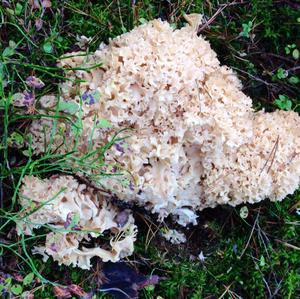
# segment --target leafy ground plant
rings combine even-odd
[[[0,228],[0,291],[3,297],[32,298],[68,298],[72,297],[97,298],[112,298],[102,287],[105,282],[105,267],[97,259],[91,272],[59,266],[49,259],[45,264],[38,256],[32,256],[31,249],[44,238],[48,228],[44,227],[32,237],[16,234],[15,223],[22,213],[17,202],[17,195],[24,175],[33,174],[43,177],[63,172],[73,174],[79,171],[88,176],[91,167],[100,168],[104,166],[101,157],[111,144],[103,148],[101,152],[94,152],[81,159],[76,158],[76,149],[62,156],[49,151],[43,156],[33,156],[28,126],[33,119],[44,117],[39,111],[39,99],[47,93],[60,94],[58,83],[66,79],[63,71],[56,66],[57,59],[66,53],[81,50],[87,53],[96,49],[100,43],[130,30],[135,26],[157,17],[167,20],[176,28],[182,26],[184,13],[203,13],[205,22],[199,29],[199,34],[204,34],[217,52],[221,62],[234,68],[243,81],[244,91],[254,99],[256,108],[270,111],[276,108],[299,111],[299,93],[300,5],[294,1],[255,0],[251,1],[157,1],[153,0],[137,1],[72,1],[39,0],[21,1],[0,1],[0,160]],[[152,215],[138,208],[133,208],[139,231],[136,254],[125,262],[140,273],[158,275],[161,279],[157,286],[148,285],[140,294],[140,298],[296,298],[299,293],[300,270],[299,239],[299,217],[300,192],[296,193],[281,203],[264,203],[259,205],[234,208],[222,207],[207,210],[199,214],[199,225],[182,230],[188,240],[185,244],[173,245],[162,238],[160,232],[175,227],[170,218],[160,225]],[[68,113],[62,114],[59,105],[53,115],[54,122],[64,117],[80,134],[80,119],[73,119],[72,111],[81,107],[67,107]],[[24,101],[21,106],[14,105],[16,92],[24,94]],[[77,159],[76,168],[69,162]],[[57,128],[56,134],[64,134]],[[106,173],[101,171],[99,178]]]

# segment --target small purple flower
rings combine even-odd
[[[115,220],[118,225],[118,227],[124,227],[128,221],[129,217],[129,212],[126,210],[124,210],[120,212],[116,215],[114,220]]]
[[[54,252],[58,252],[58,249],[56,244],[55,243],[51,243],[50,245],[50,249]]]
[[[43,25],[43,20],[38,18],[38,19],[35,20],[35,26],[37,31],[40,31],[42,29]]]
[[[8,289],[4,287],[3,288],[1,292],[3,296],[10,294],[8,293]],[[5,296],[4,298],[6,298]]]
[[[26,84],[30,87],[40,89],[44,87],[45,85],[42,80],[41,80],[38,78],[34,76],[30,76],[26,78]]]
[[[8,274],[1,271],[0,274],[0,283],[3,284],[1,283],[5,282],[6,279],[11,277],[12,276]]]
[[[40,9],[40,5],[38,0],[29,0],[29,4],[32,8],[33,9]]]
[[[67,215],[66,220],[64,224],[64,228],[67,229],[70,225],[72,221],[72,214],[70,211]]]
[[[65,229],[69,229],[79,231],[81,230],[80,226],[77,224],[75,223],[77,222],[76,218],[78,218],[78,215],[73,215],[70,211],[67,215],[66,220],[64,223],[64,227]]]
[[[42,6],[44,9],[49,8],[51,8],[52,4],[50,0],[42,0]]]
[[[24,91],[24,100],[23,104],[28,107],[33,105],[35,100],[35,94],[32,92]]]
[[[85,104],[92,105],[96,102],[95,99],[92,94],[88,93],[89,92],[85,91],[82,96],[82,99]]]
[[[134,185],[130,180],[129,185],[129,189],[132,191],[134,191]]]
[[[12,7],[11,6],[10,1],[4,0],[2,0],[2,3],[3,7],[8,8]]]
[[[85,91],[82,95],[82,99],[84,103],[88,105],[92,105],[99,101],[100,97],[100,95],[99,91],[95,90],[97,91],[93,91],[91,92]]]
[[[72,229],[76,231],[81,231],[81,229],[79,225],[74,225],[74,227]]]
[[[17,273],[14,273],[13,275],[15,280],[18,282],[23,282],[24,277],[21,275]]]
[[[116,150],[123,154],[125,153],[125,150],[124,149],[126,145],[125,141],[121,140],[123,141],[118,142],[114,144],[116,148]]]

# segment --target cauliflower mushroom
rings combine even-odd
[[[235,205],[247,202],[253,203],[268,198],[272,200],[282,200],[285,196],[294,192],[300,181],[300,119],[297,113],[278,111],[272,113],[254,112],[251,99],[242,92],[242,86],[235,73],[226,66],[221,66],[216,54],[204,38],[195,34],[199,19],[194,16],[185,27],[176,30],[162,20],[153,20],[109,41],[108,45],[101,44],[97,52],[87,55],[80,55],[76,53],[59,61],[59,65],[66,70],[69,80],[61,84],[62,94],[59,100],[63,107],[71,103],[78,105],[78,112],[74,113],[82,119],[81,136],[73,134],[69,123],[62,119],[57,126],[64,126],[67,138],[57,134],[50,138],[53,120],[43,119],[33,121],[31,128],[34,149],[37,154],[44,151],[44,145],[52,141],[50,146],[57,151],[66,152],[79,143],[78,156],[88,152],[87,143],[95,150],[112,138],[113,129],[97,126],[103,120],[108,120],[115,129],[132,128],[132,136],[114,146],[106,154],[106,163],[117,161],[131,174],[127,178],[130,184],[120,184],[111,177],[103,178],[102,183],[122,200],[133,201],[158,213],[161,219],[170,214],[178,215],[179,224],[196,223],[195,211],[221,204]],[[46,133],[41,129],[47,121]],[[80,84],[75,79],[85,80]]]
[[[104,199],[99,193],[83,184],[78,183],[72,176],[53,176],[48,179],[42,180],[33,176],[26,176],[23,180],[23,185],[19,193],[20,203],[23,208],[22,215],[17,224],[17,231],[29,235],[33,235],[33,230],[43,226],[51,229],[53,231],[47,234],[45,245],[34,248],[33,252],[37,254],[42,254],[45,261],[50,256],[60,264],[71,265],[80,267],[84,269],[89,269],[91,265],[90,261],[92,257],[97,256],[101,258],[104,262],[109,261],[115,262],[133,253],[133,246],[136,236],[137,230],[132,215],[128,214],[125,220],[121,222],[118,219],[119,211]],[[92,238],[104,235],[101,241],[108,239],[109,241],[98,246],[91,248],[83,245]]]

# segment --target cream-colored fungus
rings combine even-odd
[[[23,186],[19,192],[20,203],[23,208],[21,220],[17,223],[17,230],[31,236],[35,228],[46,227],[51,228],[52,232],[47,235],[45,246],[33,248],[34,253],[38,253],[43,255],[45,260],[50,256],[60,264],[72,265],[87,269],[91,266],[90,259],[95,256],[100,257],[104,262],[109,261],[115,262],[133,253],[133,245],[136,238],[136,228],[133,217],[129,214],[123,215],[126,211],[119,211],[105,200],[99,193],[83,184],[78,183],[73,177],[64,175],[57,177],[53,176],[48,179],[41,180],[33,176],[26,176],[23,181]],[[85,244],[93,238],[100,236],[103,244],[94,247],[85,247]],[[102,241],[108,239],[107,243]]]
[[[55,112],[55,102],[59,101],[60,111],[68,112],[81,120],[80,134],[73,132],[70,122],[62,119],[56,123],[56,131],[53,135],[54,118],[44,118],[33,121],[30,130],[33,137],[33,147],[36,154],[42,153],[48,145],[57,153],[69,152],[75,145],[79,156],[101,147],[112,138],[116,130],[131,127],[130,137],[118,142],[108,150],[105,157],[108,164],[117,163],[128,170],[127,180],[130,184],[122,184],[112,176],[101,179],[101,184],[114,193],[122,200],[133,201],[158,213],[161,219],[171,214],[177,215],[179,224],[196,223],[196,211],[222,204],[236,205],[247,202],[252,203],[265,199],[280,200],[295,191],[300,181],[300,119],[297,113],[278,111],[272,113],[254,112],[251,99],[241,91],[242,86],[235,73],[228,67],[222,66],[207,41],[196,33],[195,15],[190,24],[176,31],[166,22],[155,20],[140,26],[110,41],[108,45],[101,44],[99,50],[89,55],[75,53],[59,60],[59,65],[66,70],[67,81],[61,84],[61,97],[46,96],[40,99],[41,112],[54,116]],[[89,197],[87,208],[79,210],[83,225],[101,230],[113,227],[114,209],[108,205],[102,205],[103,213],[108,214],[106,222],[96,223],[96,208]],[[25,178],[21,193],[27,195],[34,201],[46,201],[51,195],[44,186],[50,183],[34,178]],[[57,206],[36,215],[34,220],[44,223],[63,221],[67,213],[62,202],[57,202]],[[63,258],[76,255],[77,262],[71,263],[80,265],[77,241],[72,245],[75,249],[62,257],[49,253],[49,245],[44,251],[65,264]],[[57,187],[66,186],[59,180],[69,180],[71,185],[77,183],[69,177],[62,176],[52,180]],[[131,238],[124,246],[126,254],[132,252],[133,229],[129,229]],[[97,250],[89,250],[90,255],[82,248],[80,256],[102,255]],[[65,235],[59,235],[65,244],[70,244]],[[36,193],[32,193],[31,182],[35,182]],[[70,191],[74,199],[80,194],[76,191]],[[72,200],[71,211],[78,211]],[[111,126],[103,125],[104,119],[110,122]],[[26,232],[31,225],[25,224]],[[114,260],[111,256],[102,259]],[[131,219],[129,227],[133,227]]]

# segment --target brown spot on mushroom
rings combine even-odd
[[[178,143],[178,138],[174,136],[171,136],[169,140],[169,143],[172,145]]]

